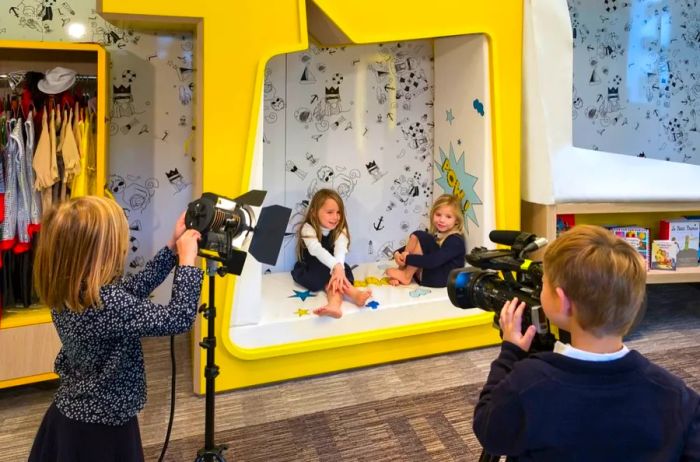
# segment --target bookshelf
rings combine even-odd
[[[556,238],[556,220],[558,214],[576,214],[576,224],[595,224],[599,225],[610,224],[630,225],[635,224],[649,228],[652,238],[658,235],[658,224],[660,219],[680,217],[684,215],[700,215],[700,202],[621,202],[541,204],[522,201],[521,206],[521,226],[523,230],[545,237],[551,242]],[[647,283],[651,284],[670,283],[689,283],[700,282],[700,266],[694,267],[679,268],[675,271],[649,270],[647,274]],[[542,257],[536,253],[534,257]]]

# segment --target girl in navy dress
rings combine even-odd
[[[350,239],[343,201],[334,190],[322,189],[315,193],[308,207],[303,225],[298,232],[297,255],[298,259],[291,273],[295,282],[311,291],[327,291],[328,303],[313,310],[316,315],[337,318],[342,316],[341,305],[345,294],[357,305],[362,307],[371,295],[371,291],[361,291],[353,286],[354,279],[350,268],[344,261],[349,247]]]
[[[132,462],[144,461],[137,416],[146,402],[146,384],[141,337],[174,335],[188,331],[196,318],[203,273],[195,264],[200,234],[194,230],[185,230],[184,213],[180,216],[168,245],[162,248],[140,273],[130,277],[121,277],[130,239],[128,225],[123,209],[113,200],[94,196],[86,196],[61,203],[44,214],[36,252],[34,268],[35,287],[42,301],[51,308],[52,319],[62,344],[54,364],[60,379],[56,395],[42,421],[29,456],[29,462],[75,461]],[[170,303],[166,305],[155,304],[148,297],[175,267]]]
[[[415,279],[420,285],[432,287],[446,287],[449,273],[452,269],[464,267],[466,251],[464,236],[464,223],[460,200],[453,195],[445,194],[439,197],[432,206],[430,213],[431,220],[429,232],[418,230],[411,234],[407,245],[394,252],[394,259],[399,268],[391,268],[386,271],[392,285],[408,285]]]

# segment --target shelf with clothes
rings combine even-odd
[[[0,388],[53,378],[53,360],[61,344],[52,326],[49,308],[39,304],[31,285],[33,242],[40,229],[42,212],[55,202],[86,194],[103,194],[107,168],[105,149],[106,133],[106,51],[96,44],[0,41],[0,52],[3,56],[0,68],[0,282],[3,290],[0,299]],[[32,348],[20,348],[19,345],[32,345]]]

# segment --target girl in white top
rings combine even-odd
[[[349,247],[350,239],[342,198],[334,191],[329,189],[321,189],[315,193],[308,207],[304,223],[298,233],[297,255],[298,259],[291,274],[295,282],[311,291],[326,291],[328,298],[327,304],[312,311],[317,315],[338,318],[342,316],[341,305],[345,294],[358,306],[363,307],[371,295],[371,291],[361,291],[353,286],[354,280],[351,269],[344,261]]]

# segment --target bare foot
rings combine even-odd
[[[371,290],[364,291],[360,291],[358,290],[351,298],[353,302],[354,303],[359,307],[364,307],[366,302],[370,298],[372,294]]]
[[[399,269],[395,268],[390,268],[386,270],[387,275],[391,278],[390,281],[391,284],[391,279],[395,279],[402,285],[407,285],[411,283],[411,278],[403,271]]]
[[[336,309],[329,308],[328,306],[323,306],[313,310],[313,313],[319,316],[328,316],[333,318],[338,319],[342,317],[342,312],[340,308]]]

